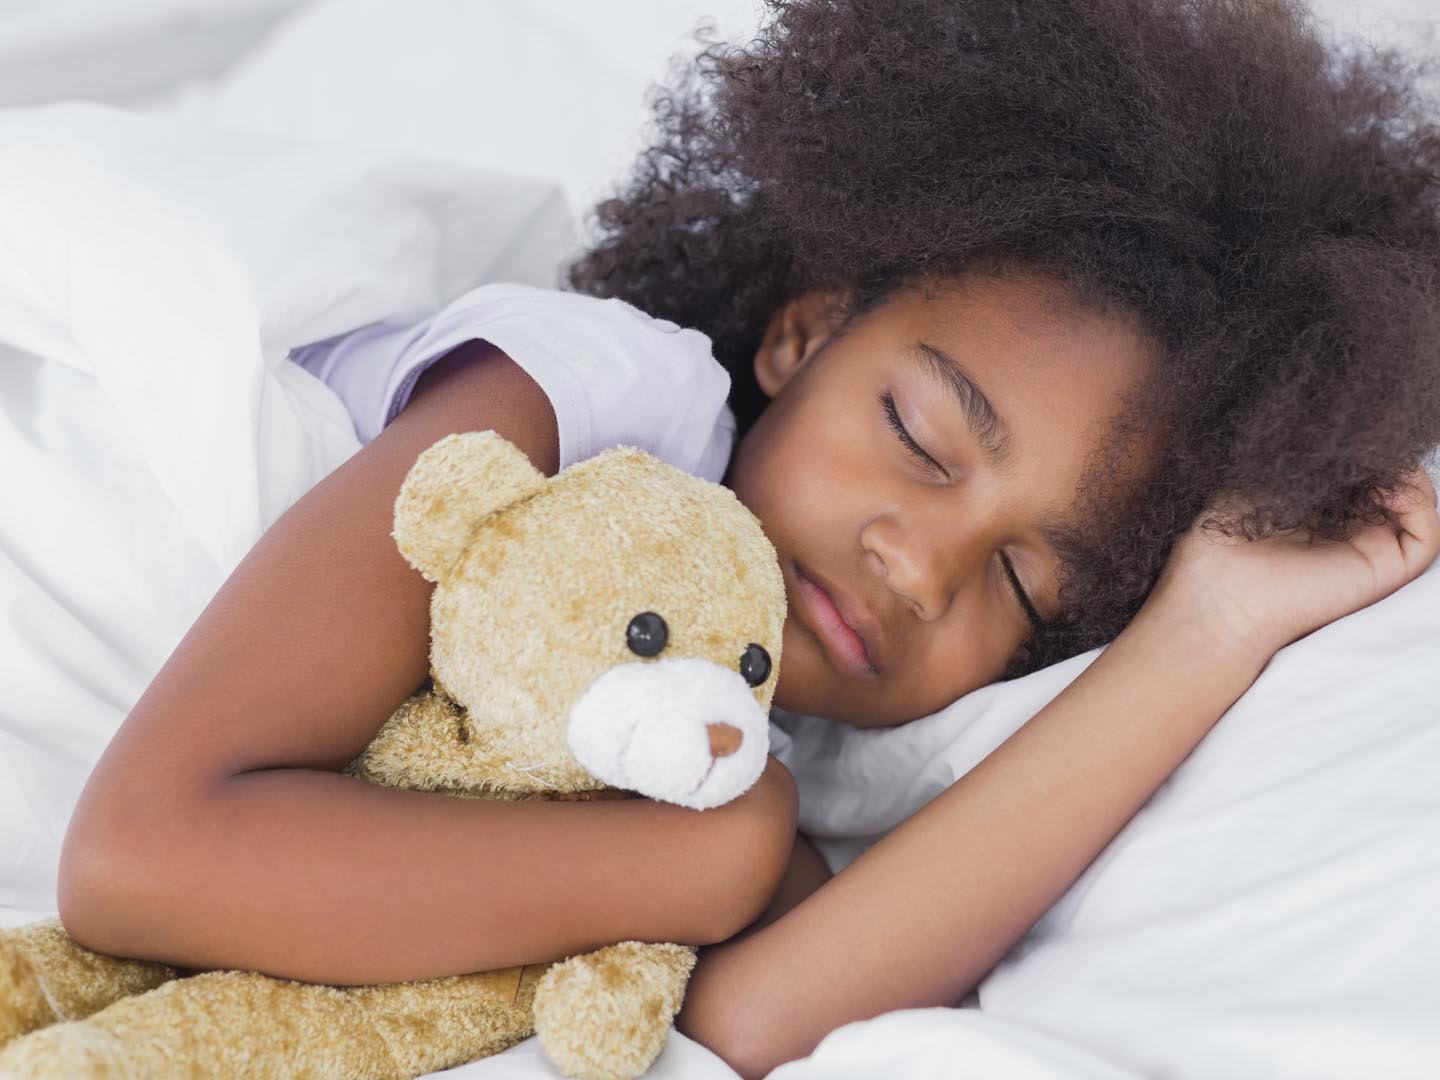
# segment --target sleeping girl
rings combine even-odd
[[[93,949],[199,967],[242,967],[336,985],[429,978],[562,956],[628,937],[705,944],[678,1026],[751,1077],[808,1052],[836,1026],[900,1007],[956,1004],[1051,905],[1287,643],[1389,594],[1426,569],[1440,549],[1435,489],[1415,466],[1440,439],[1440,138],[1401,67],[1386,56],[1331,53],[1289,0],[885,0],[771,0],[769,20],[753,42],[708,47],[657,105],[655,141],[620,194],[596,208],[597,241],[569,270],[570,292],[485,285],[419,325],[370,327],[295,355],[349,405],[366,446],[287,511],[241,563],[137,703],[94,771],[65,839],[59,905],[70,933]],[[429,585],[399,557],[389,532],[399,482],[423,449],[449,432],[497,429],[547,473],[624,441],[728,486],[757,515],[779,554],[789,597],[777,706],[855,726],[894,726],[936,711],[967,692],[1109,643],[1087,671],[978,767],[834,877],[796,828],[795,783],[774,759],[750,793],[705,813],[643,800],[595,804],[473,802],[366,785],[338,773],[427,675]]]

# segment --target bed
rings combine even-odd
[[[620,7],[649,27],[646,49],[626,51],[623,18],[580,26],[556,3],[336,0],[303,8],[224,75],[155,103],[145,118],[87,105],[0,112],[0,490],[0,672],[9,691],[0,707],[0,925],[51,913],[58,842],[87,771],[122,717],[219,584],[271,520],[359,446],[334,393],[285,358],[290,348],[380,318],[423,311],[485,279],[549,284],[584,230],[576,214],[629,155],[641,110],[635,98],[699,5]],[[776,1069],[777,1079],[858,1077],[1428,1077],[1440,1072],[1440,716],[1440,565],[1396,594],[1283,650],[1186,763],[979,988],[977,1007],[902,1011],[835,1031],[810,1058]],[[798,717],[773,728],[774,743],[802,786],[802,824],[837,870],[962,774],[1084,670],[1093,653],[972,695],[901,730],[860,732]],[[485,1080],[554,1076],[534,1041],[446,1075]],[[704,1048],[676,1033],[651,1074],[659,1078],[736,1076]],[[1422,7],[1397,1],[1366,16],[1381,34],[1423,35]],[[583,107],[547,76],[563,67],[592,89]],[[744,26],[750,4],[722,5],[721,26]],[[375,77],[382,48],[393,79]],[[530,93],[533,115],[509,108]]]

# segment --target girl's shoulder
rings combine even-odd
[[[516,284],[489,284],[466,293],[427,319],[379,323],[297,350],[291,358],[331,386],[352,413],[361,442],[368,442],[403,411],[419,378],[432,364],[469,341],[486,341],[512,359],[541,387],[554,409],[560,443],[561,468],[617,444],[638,446],[681,468],[711,480],[720,480],[735,437],[735,420],[727,404],[730,376],[714,358],[706,335],[648,315],[623,301]]]

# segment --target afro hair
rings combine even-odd
[[[1015,676],[1113,639],[1144,601],[1178,536],[1197,521],[1251,538],[1294,527],[1333,539],[1391,517],[1381,501],[1440,438],[1440,147],[1415,71],[1392,52],[1326,47],[1302,6],[1281,0],[768,0],[769,19],[746,45],[711,42],[654,98],[656,136],[623,188],[595,210],[596,242],[569,270],[571,285],[705,331],[733,381],[731,402],[743,432],[766,404],[750,366],[768,318],[782,303],[814,287],[841,290],[860,313],[904,283],[1011,269],[1045,272],[1083,301],[1137,318],[1160,348],[1159,373],[1132,401],[1087,472],[1061,553],[1061,612],[1024,644],[1005,674]],[[1159,463],[1142,479],[1116,484],[1118,455],[1138,435],[1160,436]],[[1244,511],[1216,512],[1217,495]]]

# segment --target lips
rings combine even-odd
[[[873,624],[858,605],[846,595],[809,576],[796,564],[792,564],[798,584],[797,592],[805,621],[821,640],[833,657],[850,673],[866,679],[875,679],[881,666],[875,648],[878,638]]]

